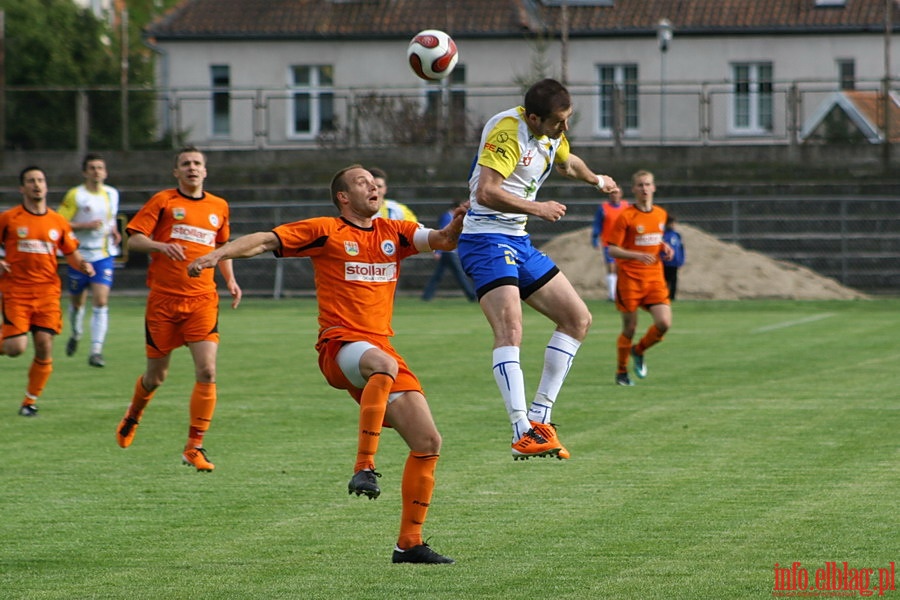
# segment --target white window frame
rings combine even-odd
[[[633,117],[637,123],[629,127],[627,112],[625,116],[625,125],[623,135],[630,137],[639,137],[641,120],[640,109],[640,92],[638,88],[639,67],[638,63],[603,63],[595,65],[597,81],[597,101],[594,105],[595,109],[595,136],[610,138],[614,136],[613,128],[602,125],[605,115],[602,107],[604,96],[602,88],[606,83],[601,78],[601,69],[613,69],[613,84],[625,91],[625,102],[627,111],[628,97],[628,85],[634,86],[633,100],[635,104]],[[634,79],[630,82],[626,78],[626,69],[634,69]],[[610,114],[610,123],[614,115]]]
[[[297,140],[310,140],[315,139],[323,132],[322,121],[322,109],[320,99],[323,95],[330,94],[332,103],[332,111],[334,111],[335,96],[333,78],[331,83],[321,84],[323,69],[334,69],[333,65],[321,65],[296,64],[289,67],[287,77],[290,94],[286,126],[288,139]],[[294,126],[296,122],[296,94],[309,94],[309,113],[310,131],[297,131]],[[297,84],[295,78],[295,71],[299,68],[309,69],[309,84]]]
[[[219,64],[214,64],[210,66],[210,80],[212,89],[209,130],[211,138],[218,139],[230,139],[232,133],[231,120],[232,115],[230,90],[231,86],[231,70],[229,65]],[[225,95],[228,100],[227,117],[226,126],[224,131],[218,131],[216,125],[217,121],[216,114],[216,100],[219,95]],[[227,85],[217,85],[215,81],[215,69],[225,69],[228,81]]]
[[[774,67],[772,61],[761,61],[755,62],[748,61],[731,63],[731,74],[733,83],[731,101],[729,105],[729,134],[737,136],[771,136],[774,132],[774,92],[772,88],[774,84]],[[746,81],[748,89],[746,93],[741,93],[737,88],[740,79],[739,74],[739,69],[746,69],[747,73]],[[738,123],[738,118],[742,110],[737,104],[743,99],[747,104],[746,108],[748,123]],[[764,114],[767,107],[771,124],[767,127],[763,124]],[[759,72],[764,69],[768,69],[768,79],[762,79]],[[762,88],[767,85],[768,91]]]

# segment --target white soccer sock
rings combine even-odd
[[[91,354],[101,354],[108,328],[108,306],[93,308],[91,324],[91,335],[92,339]]]
[[[513,429],[514,443],[531,428],[527,418],[524,377],[519,360],[520,350],[517,346],[504,346],[493,349],[493,374],[504,401]]]
[[[544,365],[540,382],[534,399],[528,412],[528,416],[530,420],[542,423],[550,422],[552,408],[570,368],[581,343],[574,338],[556,330],[551,337],[545,350]]]
[[[617,274],[611,273],[607,275],[607,281],[609,300],[615,300],[616,289],[617,283]]]
[[[72,332],[72,337],[79,341],[83,332],[83,320],[85,312],[85,306],[76,307],[70,303],[69,310]]]

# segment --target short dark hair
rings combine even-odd
[[[360,164],[352,164],[340,170],[333,176],[330,187],[331,197],[334,204],[340,210],[340,205],[337,199],[337,193],[344,192],[350,190],[344,176],[350,170],[358,168],[365,168]]]
[[[384,179],[386,183],[388,179],[387,174],[384,170],[376,167],[372,167],[367,170],[372,174],[373,178],[379,178]]]
[[[39,171],[43,174],[46,180],[46,172],[40,166],[30,165],[21,170],[19,174],[19,181],[20,185],[24,185],[25,176],[28,172],[35,171]]]
[[[84,156],[82,163],[82,173],[86,170],[89,162],[95,161],[99,160],[105,163],[105,159],[101,154],[97,153],[89,153]]]
[[[572,106],[571,97],[566,87],[556,80],[547,78],[537,82],[530,87],[524,96],[524,106],[526,115],[533,114],[542,119],[549,117],[553,113],[567,109]]]
[[[178,167],[179,160],[181,155],[185,153],[200,153],[203,157],[205,164],[206,160],[206,156],[205,153],[195,146],[191,145],[186,145],[179,150],[175,156],[175,167]]]

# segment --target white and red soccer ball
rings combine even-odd
[[[419,78],[429,81],[436,81],[446,78],[454,69],[458,61],[458,54],[455,42],[448,34],[440,30],[428,29],[420,32],[413,37],[408,46],[407,53],[409,65],[413,71]]]

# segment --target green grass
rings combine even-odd
[[[33,599],[343,599],[680,598],[739,599],[772,597],[774,564],[802,563],[811,576],[829,560],[877,570],[900,558],[898,413],[900,300],[845,302],[677,302],[673,330],[648,355],[649,377],[630,389],[612,385],[619,318],[609,303],[593,303],[594,323],[553,413],[572,460],[511,461],[507,416],[490,372],[490,332],[477,306],[455,299],[398,301],[395,343],[422,380],[445,441],[426,532],[434,548],[457,559],[456,566],[425,567],[389,564],[399,520],[399,478],[406,452],[397,435],[384,435],[379,458],[383,494],[376,502],[346,495],[355,453],[356,406],[345,393],[327,387],[315,364],[315,307],[311,299],[247,300],[236,312],[222,306],[218,411],[206,443],[217,471],[206,475],[180,465],[179,455],[186,432],[192,365],[186,349],[175,352],[170,376],[149,407],[133,447],[122,451],[113,436],[143,364],[142,300],[113,297],[106,369],[87,368],[85,347],[72,359],[63,354],[65,334],[56,341],[54,372],[34,420],[15,416],[32,354],[0,361],[4,401],[0,422],[0,598]],[[528,309],[522,360],[530,394],[536,385],[550,323]],[[645,331],[650,317],[642,314],[638,331]]]

